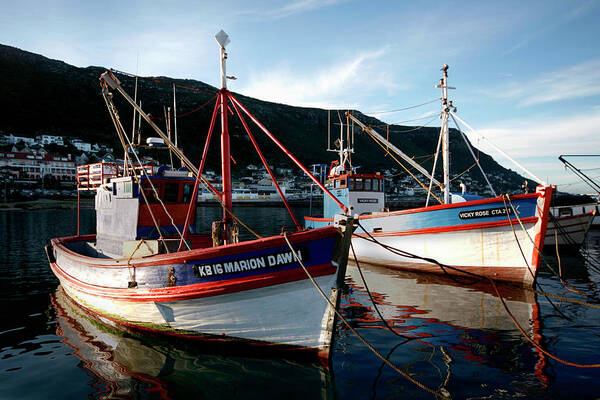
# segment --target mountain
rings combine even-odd
[[[0,108],[2,112],[0,131],[27,136],[44,133],[78,137],[91,142],[105,143],[119,147],[112,123],[101,95],[98,78],[105,68],[93,67],[81,68],[12,47],[0,44]],[[138,98],[142,101],[143,109],[156,117],[157,126],[164,127],[164,108],[172,105],[172,84],[189,87],[196,90],[177,89],[177,97],[179,144],[193,161],[201,156],[214,104],[213,99],[218,89],[199,81],[157,77],[138,79]],[[328,112],[322,109],[298,107],[258,100],[238,94],[234,95],[299,159],[306,165],[314,163],[329,163],[336,155],[326,151]],[[429,171],[432,166],[432,157],[426,157],[434,152],[437,144],[439,128],[420,128],[392,125],[390,129],[390,140],[406,153],[414,156]],[[356,127],[355,133],[357,153],[353,157],[353,163],[369,170],[399,168],[390,157],[384,157],[380,148]],[[489,156],[476,150],[483,168],[489,175],[498,192],[517,191],[525,178],[502,167]],[[473,160],[459,133],[451,129],[452,174],[457,175],[471,167],[471,171],[461,177],[469,176],[480,184],[484,182],[477,168],[473,168]],[[260,163],[238,119],[231,118],[231,153],[238,166]],[[292,166],[291,162],[269,140],[258,128],[251,128],[270,164],[281,166]],[[132,111],[116,92],[115,100],[126,131],[131,129]],[[208,166],[215,169],[219,169],[219,140],[215,137],[212,142],[213,151]],[[134,96],[135,78],[122,74],[117,74],[127,92]],[[354,114],[362,121],[374,127],[384,125],[381,121],[364,115],[354,109]],[[331,111],[332,135],[339,130],[337,111]],[[152,136],[149,125],[143,125],[143,135]],[[343,118],[344,109],[338,111]]]

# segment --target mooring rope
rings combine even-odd
[[[450,397],[430,388],[415,379],[406,372],[401,369],[387,359],[374,348],[367,340],[363,338],[341,314],[319,286],[310,272],[298,256],[297,253],[290,242],[285,231],[284,230],[283,235],[286,242],[293,254],[295,259],[303,269],[307,276],[324,299],[334,311],[336,315],[357,338],[374,354],[390,367],[401,375],[406,379],[420,388],[437,397],[437,398],[446,399]]]
[[[581,291],[564,281],[560,275],[548,262],[544,256],[543,253],[537,246],[525,228],[523,224],[509,195],[505,194],[502,198],[506,197],[514,213],[516,218],[520,225],[522,229],[531,242],[535,250],[548,269],[556,276],[564,287],[568,290],[577,294],[590,298],[594,298],[594,296],[589,295]],[[528,263],[526,259],[524,259],[527,266],[530,272],[535,277],[535,276],[529,267]],[[520,243],[517,238],[515,233],[515,239],[520,248]],[[507,216],[510,222],[510,216],[508,213],[507,209]],[[506,200],[504,200],[505,206],[506,208]],[[513,231],[514,234],[514,228]]]
[[[378,308],[365,279],[363,274],[354,249],[352,243],[350,244],[354,260],[360,275],[362,282],[374,308],[382,322],[390,332],[397,336],[405,338],[413,338],[410,336],[408,336],[397,333],[388,323],[386,319],[383,316]]]
[[[452,267],[453,269],[469,275],[477,276],[487,280],[491,283],[509,316],[522,335],[541,352],[551,358],[563,364],[580,368],[600,368],[600,364],[579,364],[562,359],[552,354],[545,350],[530,337],[518,323],[510,311],[499,291],[494,280],[488,277]],[[593,304],[568,298],[561,296],[535,290],[536,289],[530,288],[533,292],[577,304],[584,305],[593,308],[600,309],[600,305]],[[412,258],[416,258],[428,261],[432,260],[436,264],[440,266],[444,265],[433,259],[412,255]],[[389,246],[384,245],[383,247],[390,251]],[[358,222],[358,226],[368,233]],[[398,249],[396,249],[400,252],[411,254]],[[363,238],[362,236],[356,236]],[[446,264],[445,267],[449,267]]]
[[[545,355],[563,364],[579,368],[600,368],[600,364],[581,364],[568,361],[560,358],[556,356],[544,349],[529,336],[520,325],[509,309],[504,299],[500,294],[497,288],[495,283],[492,279],[488,278],[500,300],[504,308],[514,324],[525,338],[539,351]]]

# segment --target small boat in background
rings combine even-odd
[[[550,218],[548,224],[544,245],[547,250],[555,250],[557,243],[559,247],[572,250],[577,250],[583,245],[594,220],[598,215],[597,204],[592,204],[561,206],[554,206],[550,208]]]
[[[348,133],[346,140],[341,130],[339,141],[339,159],[332,164],[326,187],[357,216],[358,226],[352,242],[358,261],[372,264],[423,272],[464,276],[477,276],[529,285],[533,284],[540,261],[548,222],[550,202],[554,188],[546,184],[539,185],[534,193],[486,198],[470,195],[455,195],[450,192],[448,117],[459,119],[452,111],[452,102],[447,100],[447,66],[443,67],[444,76],[439,86],[442,90],[442,126],[438,148],[443,143],[443,183],[439,182],[421,166],[386,139],[348,112],[347,117],[356,124],[384,149],[399,156],[415,170],[430,180],[429,188],[419,181],[422,187],[438,200],[440,204],[416,208],[391,211],[386,208],[384,192],[384,177],[380,174],[358,174],[351,164],[351,154],[355,151]],[[305,217],[306,226],[315,228],[333,224],[337,205],[324,195],[323,215]],[[443,199],[436,197],[431,190],[433,183],[443,191]],[[432,168],[435,172],[437,155]]]
[[[258,346],[263,352],[268,349],[309,351],[326,360],[329,356],[334,328],[335,313],[339,299],[339,287],[343,282],[352,226],[342,214],[335,225],[313,230],[302,230],[288,206],[291,217],[296,223],[298,231],[264,238],[250,229],[233,213],[232,202],[228,118],[226,110],[231,109],[236,111],[270,174],[270,169],[243,118],[240,109],[262,129],[280,148],[285,149],[226,88],[225,68],[227,36],[222,30],[216,37],[221,49],[222,88],[218,93],[200,167],[196,168],[125,91],[114,74],[108,70],[100,76],[102,94],[125,152],[124,166],[98,164],[79,167],[78,191],[90,190],[95,192],[96,234],[82,235],[79,228],[79,206],[77,236],[54,238],[46,249],[51,268],[67,295],[80,306],[106,323],[123,329],[182,338],[221,342],[228,341],[244,346]],[[179,170],[143,166],[139,158],[137,149],[124,131],[111,91],[119,93],[162,139],[171,153],[180,159],[185,168]],[[223,219],[213,222],[209,233],[198,233],[194,222],[200,183],[218,194],[223,210]],[[221,113],[222,192],[217,191],[202,176],[215,120]],[[240,241],[239,228],[240,224],[257,236],[254,240]],[[309,175],[308,171],[286,150],[291,160]],[[325,290],[323,296],[315,285]]]

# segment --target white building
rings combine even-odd
[[[35,138],[23,137],[15,136],[9,133],[8,138],[8,142],[11,144],[16,144],[20,142],[22,142],[26,144],[27,145],[32,145],[36,143],[36,139]]]
[[[92,148],[92,146],[90,143],[84,142],[80,139],[73,139],[71,142],[71,144],[79,150],[82,151],[86,152],[90,152]]]
[[[67,157],[58,155],[38,154],[26,152],[0,152],[0,166],[6,166],[14,169],[18,171],[18,179],[23,180],[35,180],[42,179],[46,176],[53,176],[57,181],[75,183],[76,169],[75,164],[68,155]]]
[[[64,146],[64,140],[62,136],[48,135],[40,135],[36,137],[37,140],[40,145],[55,144],[62,146]]]

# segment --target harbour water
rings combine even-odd
[[[333,356],[329,367],[298,360],[235,353],[202,345],[121,333],[91,319],[65,296],[49,268],[43,248],[50,238],[75,234],[76,216],[74,210],[35,210],[26,212],[13,211],[0,213],[0,399],[79,398],[207,398],[341,398],[380,399],[408,397],[429,399],[434,397],[408,381],[383,363],[346,327],[338,320]],[[600,398],[600,369],[584,369],[563,365],[543,354],[526,340],[508,315],[492,287],[480,283],[465,285],[448,278],[406,273],[385,268],[360,265],[369,291],[365,287],[359,269],[350,265],[342,301],[342,314],[374,348],[425,386],[458,398],[484,399],[527,398]],[[555,256],[546,256],[549,266],[540,271],[539,282],[546,292],[593,305],[588,306],[511,287],[499,288],[514,319],[541,347],[560,358],[579,364],[600,364],[600,231],[591,231],[584,254],[561,254],[560,266],[564,279],[572,288],[567,289],[550,269],[559,270],[559,259]],[[255,207],[236,210],[241,219],[261,233],[277,234],[273,227],[292,224],[284,209]],[[218,220],[219,207],[199,208],[198,223]],[[83,210],[82,233],[92,232],[94,224],[93,210]],[[377,311],[383,316],[389,328],[381,320]]]

